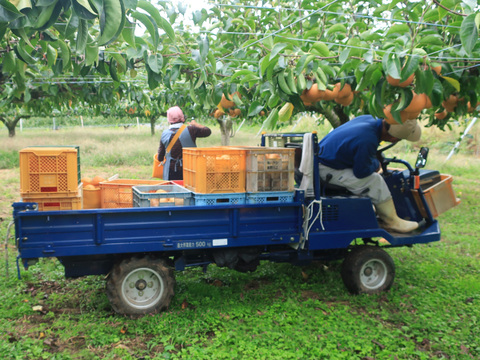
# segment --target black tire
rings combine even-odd
[[[174,294],[175,280],[172,267],[167,266],[167,260],[148,257],[138,258],[137,256],[124,260],[116,264],[109,276],[106,286],[106,292],[112,307],[116,313],[126,315],[139,316],[147,314],[160,312],[168,307]]]
[[[354,248],[345,258],[342,265],[341,276],[346,287],[352,294],[376,294],[390,289],[393,284],[395,276],[395,266],[393,260],[387,252],[380,248],[375,246],[359,246]]]

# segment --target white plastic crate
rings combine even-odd
[[[171,206],[194,205],[193,193],[189,190],[179,185],[141,185],[132,187],[133,193],[133,203],[134,207],[148,207]]]
[[[194,193],[195,205],[199,206],[206,205],[230,205],[245,204],[245,193],[216,193],[212,194]]]
[[[246,193],[246,204],[261,204],[280,203],[284,203],[293,202],[295,192],[278,191],[274,191],[270,192]]]
[[[242,147],[246,152],[246,192],[290,191],[294,191],[294,171],[295,149],[291,148],[253,147]]]

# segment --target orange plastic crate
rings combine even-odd
[[[101,208],[101,190],[98,186],[98,188],[92,189],[84,189],[83,192],[83,209],[94,209]]]
[[[52,197],[39,198],[37,197],[31,198],[27,196],[22,197],[23,202],[34,202],[38,204],[38,211],[53,211],[74,210],[78,210],[82,209],[82,196],[66,197]]]
[[[126,179],[117,179],[113,180],[107,181],[100,183],[101,197],[101,208],[124,208],[133,207],[133,194],[132,187],[136,185],[153,185],[170,184],[170,181],[156,180],[148,180]]]
[[[58,147],[32,147],[20,150],[20,188],[21,196],[30,196],[33,194],[55,193],[66,196],[75,195],[79,182],[78,176],[77,149],[73,148]]]
[[[440,177],[441,181],[436,183],[423,191],[427,203],[433,217],[436,218],[442,213],[459,204],[460,200],[456,196],[452,186],[453,179],[452,176],[441,174]],[[422,216],[426,218],[426,211],[421,201],[417,190],[412,190],[413,196],[416,202]]]
[[[238,193],[245,192],[245,150],[231,147],[211,147],[207,148],[183,148],[183,165],[184,187],[194,192],[207,194],[210,193]]]

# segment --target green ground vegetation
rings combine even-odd
[[[480,225],[478,219],[480,191],[479,126],[472,129],[472,136],[464,139],[458,153],[445,163],[445,158],[457,140],[462,127],[447,133],[425,128],[422,144],[399,144],[388,153],[413,161],[420,145],[428,145],[432,149],[427,167],[453,175],[456,194],[462,201],[460,205],[439,217],[442,231],[442,242],[388,250],[396,264],[396,280],[390,292],[374,296],[351,296],[344,287],[340,275],[340,262],[315,263],[305,267],[263,262],[255,273],[246,274],[210,265],[205,272],[196,267],[177,274],[176,296],[167,312],[134,320],[114,314],[104,292],[104,278],[96,276],[65,280],[62,266],[55,259],[43,259],[27,271],[20,268],[22,279],[16,277],[16,255],[13,238],[2,248],[0,262],[0,358],[6,359],[480,359],[479,323],[480,319]],[[151,156],[157,150],[159,136],[151,137],[148,129],[90,129],[20,131],[13,140],[0,131],[0,222],[1,240],[5,239],[8,224],[11,219],[11,203],[19,200],[18,150],[31,145],[81,145],[82,174],[108,176],[118,173],[120,177],[149,179],[151,171]],[[259,127],[245,127],[232,140],[232,144],[257,145]],[[317,130],[321,137],[329,128],[306,120],[295,129],[301,131]],[[212,137],[198,141],[200,146],[220,145],[220,133],[216,127]]]

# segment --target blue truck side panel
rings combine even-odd
[[[71,256],[190,250],[217,247],[234,247],[257,246],[298,242],[301,233],[302,217],[301,207],[297,202],[272,206],[243,205],[198,207],[107,209],[54,212],[46,212],[30,211],[17,213],[17,237],[21,257],[25,259],[49,256],[62,257]]]

